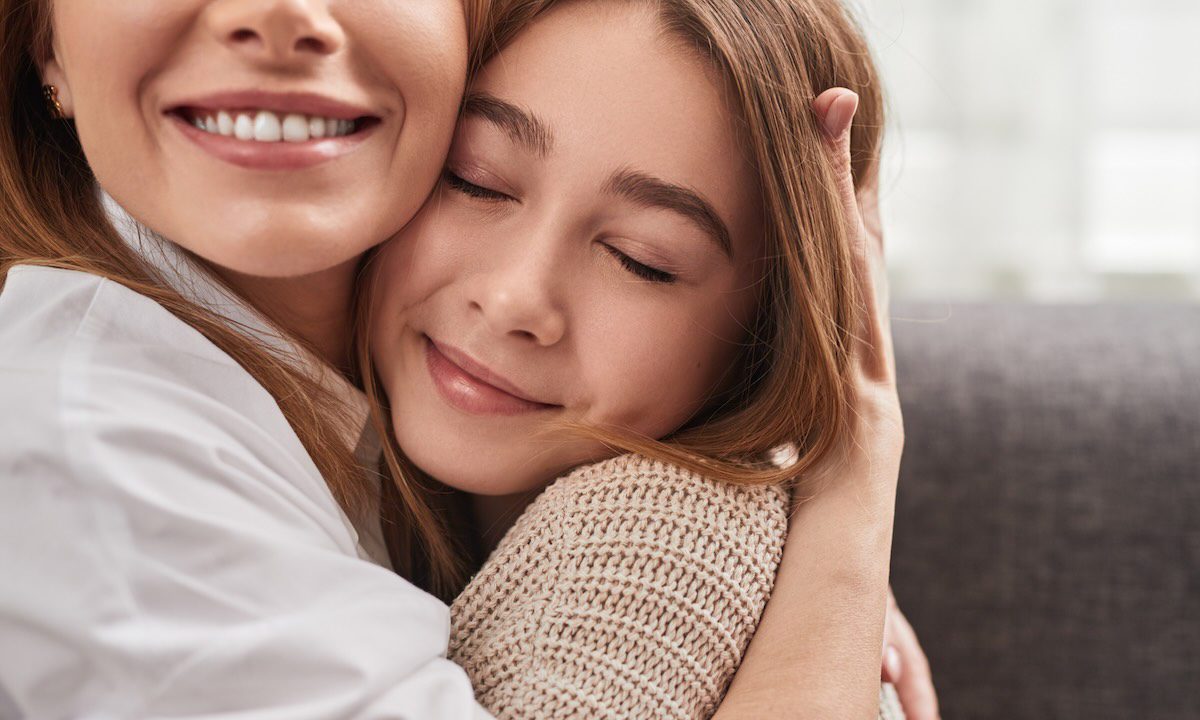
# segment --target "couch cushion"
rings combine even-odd
[[[925,304],[893,306],[893,323],[907,439],[897,510],[892,582],[930,657],[946,718],[1078,718],[1191,717],[1200,711],[1200,409],[1200,306],[1074,306]]]

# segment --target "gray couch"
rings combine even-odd
[[[947,719],[1085,718],[1089,720],[1200,717],[1200,306],[1078,306],[911,304],[893,306],[899,380],[907,437],[898,501],[892,578],[898,599],[924,641]]]

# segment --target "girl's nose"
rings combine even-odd
[[[567,320],[556,287],[562,273],[545,257],[538,257],[536,253],[527,253],[505,266],[495,265],[483,275],[469,301],[472,310],[481,314],[490,330],[497,335],[522,339],[543,347],[551,347],[563,340],[567,330]]]
[[[330,12],[326,0],[216,0],[207,9],[207,22],[217,39],[236,52],[257,61],[275,65],[301,63],[337,52],[346,42],[344,30]]]

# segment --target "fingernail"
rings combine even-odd
[[[837,139],[849,128],[858,106],[859,99],[856,93],[848,92],[834,101],[826,118],[826,129],[830,136]],[[841,98],[850,96],[854,100],[848,103]]]
[[[893,682],[899,679],[901,671],[901,661],[900,656],[897,650],[894,646],[888,646],[885,656],[885,665]]]

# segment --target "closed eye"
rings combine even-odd
[[[447,186],[460,193],[475,198],[488,201],[499,201],[512,199],[509,195],[472,183],[457,175],[447,168],[443,172],[443,180]]]
[[[639,262],[612,246],[605,244],[605,248],[627,271],[644,280],[651,282],[663,284],[672,284],[677,280],[677,276],[673,274]]]

